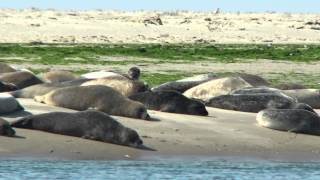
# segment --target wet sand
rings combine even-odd
[[[30,130],[16,129],[18,138],[0,137],[0,157],[14,159],[61,159],[90,160],[115,160],[126,159],[143,160],[166,159],[209,159],[222,157],[235,158],[255,158],[271,160],[300,161],[306,161],[311,160],[316,161],[320,161],[320,141],[319,137],[272,130],[260,127],[256,123],[255,118],[256,114],[231,111],[211,108],[207,108],[209,112],[209,117],[193,116],[150,111],[151,116],[160,120],[153,122],[121,117],[115,117],[126,126],[135,129],[139,133],[143,140],[145,146],[154,149],[154,151],[146,150],[141,150],[128,147],[93,141],[72,137]],[[18,99],[29,113],[35,114],[56,111],[64,111],[71,112],[71,110],[49,106],[37,103],[30,99]],[[11,121],[28,114],[20,112],[6,117],[4,118]]]

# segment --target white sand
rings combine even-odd
[[[73,11],[33,10],[29,9],[23,10],[18,10],[2,9],[0,12],[0,43],[23,43],[34,42],[57,43],[182,43],[206,42],[213,43],[319,43],[320,39],[320,14],[300,14],[278,13],[221,13],[217,14],[213,12],[209,13],[198,13],[185,11],[175,12],[155,12],[141,11],[131,12],[109,11]],[[155,25],[143,23],[145,19],[148,19],[159,16],[164,25]]]

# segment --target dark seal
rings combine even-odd
[[[139,93],[135,95],[129,97],[129,99],[143,103],[147,108],[148,109],[166,112],[175,113],[206,116],[208,113],[203,103],[200,102],[195,100],[190,99],[186,97],[180,93],[173,91],[157,91],[155,92],[149,91],[147,92]]]
[[[79,137],[99,141],[116,144],[134,147],[140,147],[143,143],[138,134],[135,130],[128,128],[124,126],[108,115],[104,113],[96,111],[85,111],[81,112],[73,113],[59,112],[55,112],[29,116],[21,119],[11,124],[12,127],[39,130],[52,133],[58,134]]]

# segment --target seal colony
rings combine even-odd
[[[16,134],[14,128],[19,128],[44,131],[45,132],[77,137],[138,148],[144,144],[138,131],[122,125],[111,115],[143,120],[153,120],[147,110],[152,110],[180,114],[204,116],[208,116],[207,107],[211,107],[228,110],[257,113],[256,120],[259,126],[275,130],[314,135],[320,135],[320,118],[313,109],[320,107],[319,90],[313,89],[302,89],[297,85],[288,85],[280,89],[270,87],[270,83],[259,76],[241,73],[228,77],[219,77],[211,73],[188,78],[166,83],[150,89],[148,85],[140,79],[141,72],[139,68],[135,67],[130,68],[127,74],[123,74],[109,71],[92,72],[78,76],[66,71],[51,71],[38,76],[27,70],[17,70],[10,66],[2,63],[0,67],[0,93],[0,114],[11,114],[24,109],[15,98],[30,98],[37,102],[44,103],[49,105],[67,108],[79,111],[75,113],[58,112],[30,115],[10,123],[0,118],[0,135],[12,137]],[[291,86],[295,89],[287,89]]]

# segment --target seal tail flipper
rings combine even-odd
[[[30,117],[26,117],[24,118],[23,118],[10,122],[11,127],[22,128],[27,128],[31,126],[32,118]]]
[[[21,97],[22,93],[21,90],[17,90],[17,91],[8,92],[9,94],[16,98],[17,98]]]

